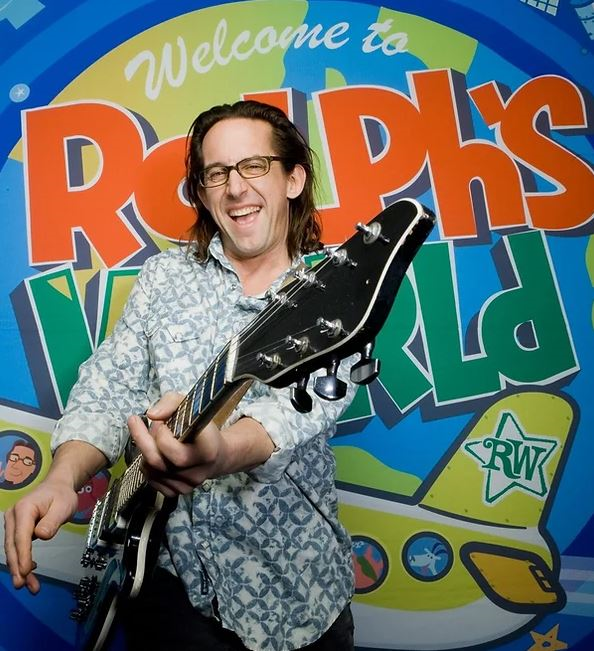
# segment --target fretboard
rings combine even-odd
[[[167,420],[167,425],[177,439],[183,441],[196,431],[197,423],[203,423],[205,414],[210,413],[212,406],[216,404],[223,393],[226,383],[228,364],[233,362],[230,352],[233,347],[233,342],[227,344],[188,393],[172,416]]]

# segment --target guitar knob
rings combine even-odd
[[[377,358],[372,358],[371,355],[374,345],[373,341],[365,345],[362,352],[360,361],[353,365],[350,372],[351,381],[357,384],[368,384],[378,377],[380,369],[380,362]]]
[[[71,609],[69,617],[73,620],[77,622],[81,622],[85,617],[86,613],[79,607],[75,609]]]
[[[340,360],[334,359],[331,364],[327,369],[327,375],[317,377],[314,382],[314,392],[322,398],[329,400],[337,400],[342,398],[346,395],[347,387],[345,382],[337,378],[337,371]]]
[[[87,568],[88,567],[92,567],[94,563],[94,555],[93,551],[88,547],[83,554],[81,558],[80,563],[83,567]]]
[[[95,561],[95,569],[99,571],[100,571],[104,570],[107,566],[107,560],[104,556],[100,555],[98,555]]]
[[[291,389],[291,403],[295,409],[301,413],[306,413],[311,411],[313,406],[312,399],[306,389],[309,379],[309,375],[306,375],[297,382],[296,386]]]
[[[81,578],[78,585],[73,591],[73,595],[77,603],[77,607],[70,612],[70,618],[79,622],[85,619],[89,612],[93,600],[97,591],[98,585],[98,579],[94,574],[92,577],[86,576]]]

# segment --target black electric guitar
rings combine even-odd
[[[403,199],[391,205],[366,225],[358,224],[354,235],[340,248],[326,251],[326,257],[314,266],[294,273],[294,278],[272,297],[267,307],[220,352],[168,421],[169,426],[178,440],[189,441],[211,421],[222,424],[254,380],[276,387],[285,387],[294,383],[291,393],[292,404],[298,411],[307,412],[312,408],[312,399],[307,390],[310,373],[325,367],[326,374],[317,374],[312,383],[314,392],[325,399],[336,400],[346,395],[346,384],[335,375],[341,360],[359,351],[361,358],[351,369],[351,380],[361,384],[371,382],[379,373],[379,361],[371,357],[374,339],[385,322],[405,272],[434,225],[434,217],[415,200]],[[112,626],[119,601],[124,598],[136,598],[155,564],[166,521],[176,502],[152,489],[145,481],[138,456],[95,507],[90,523],[86,550],[80,562],[89,570],[74,593],[79,603],[71,617],[80,621],[84,648],[88,651],[102,650]]]

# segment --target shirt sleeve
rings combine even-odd
[[[243,402],[239,404],[230,419],[229,425],[243,417],[249,417],[259,422],[265,429],[275,445],[275,450],[266,462],[248,472],[255,480],[264,483],[273,483],[279,479],[291,461],[295,450],[301,445],[317,436],[323,436],[327,439],[334,435],[337,421],[353,400],[357,387],[348,378],[348,369],[355,360],[355,356],[342,362],[337,376],[348,384],[345,398],[334,401],[325,400],[314,394],[311,385],[313,379],[325,371],[320,371],[312,375],[308,390],[312,398],[312,410],[307,413],[298,412],[290,402],[290,388],[274,389],[258,382],[246,395]]]
[[[148,390],[149,384],[149,355],[147,329],[147,316],[150,312],[150,273],[145,266],[141,271],[127,301],[122,315],[110,336],[103,341],[90,358],[81,365],[77,381],[71,391],[62,417],[58,422],[52,436],[51,443],[52,452],[65,441],[76,440],[88,442],[105,454],[112,465],[122,453],[129,436],[127,421],[129,415],[144,412],[149,404]]]

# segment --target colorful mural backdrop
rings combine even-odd
[[[383,363],[379,380],[360,390],[335,439],[342,516],[352,535],[358,590],[353,604],[359,649],[431,649],[492,648],[521,651],[594,648],[594,421],[593,244],[594,184],[592,134],[594,7],[589,0],[454,0],[371,2],[261,0],[240,2],[7,0],[0,8],[0,208],[3,248],[0,269],[0,509],[5,509],[43,478],[49,464],[49,436],[82,362],[111,330],[143,260],[183,239],[192,218],[182,183],[185,132],[196,114],[212,104],[257,96],[283,107],[306,135],[317,154],[322,184],[318,196],[327,244],[340,244],[355,228],[401,196],[413,196],[436,212],[439,224],[414,261],[375,348]],[[5,566],[0,573],[0,649],[75,649],[76,625],[69,617],[89,513],[119,467],[94,477],[81,491],[78,513],[53,542],[34,545],[44,589],[37,597],[12,590]]]

